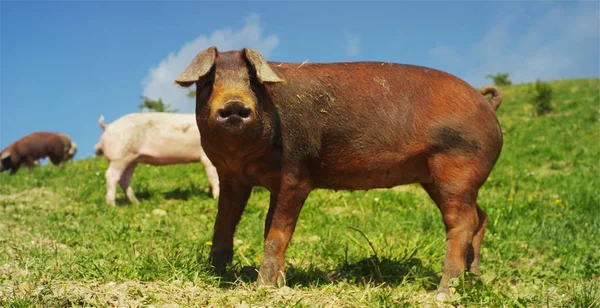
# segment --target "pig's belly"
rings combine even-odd
[[[138,163],[153,165],[157,166],[164,165],[183,164],[188,163],[199,162],[200,160],[198,156],[198,158],[186,156],[180,156],[175,155],[167,156],[151,156],[141,155],[138,159]]]
[[[199,162],[201,157],[200,156],[199,146],[196,148],[189,148],[171,147],[165,146],[167,147],[158,148],[142,149],[139,154],[138,162],[145,164],[156,165],[167,165]]]
[[[388,188],[400,185],[414,183],[427,183],[432,181],[427,164],[426,158],[421,156],[409,157],[403,157],[393,153],[382,153],[371,155],[356,155],[338,159],[331,157],[319,161],[312,164],[311,172],[311,176],[316,188],[360,190],[376,188]]]

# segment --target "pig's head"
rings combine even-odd
[[[78,148],[76,143],[72,141],[71,140],[71,145],[68,151],[67,156],[67,160],[72,161],[73,159],[73,158],[77,152]]]
[[[189,66],[174,82],[186,88],[196,83],[196,116],[201,133],[210,131],[211,134],[230,136],[246,136],[254,132],[260,131],[260,127],[265,125],[265,105],[269,103],[264,85],[268,83],[277,83],[284,82],[272,70],[259,52],[245,47],[242,51],[219,52],[214,46],[199,53]]]
[[[0,172],[3,172],[10,169],[12,165],[12,163],[10,155],[10,151],[7,149],[4,150],[4,151],[0,153]]]

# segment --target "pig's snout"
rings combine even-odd
[[[254,117],[252,109],[244,104],[240,101],[234,100],[236,101],[229,101],[222,107],[217,110],[215,117],[218,122],[224,125],[231,126],[239,127],[243,125],[252,121]]]

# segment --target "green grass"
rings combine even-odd
[[[287,288],[258,288],[252,283],[254,272],[249,266],[258,266],[262,257],[262,236],[269,195],[265,189],[255,188],[236,233],[234,263],[226,277],[214,277],[207,265],[216,207],[200,164],[161,167],[139,166],[131,183],[142,203],[134,206],[126,204],[122,191],[118,193],[118,207],[104,205],[106,161],[103,157],[77,161],[64,168],[42,167],[31,173],[24,169],[15,176],[0,174],[0,306],[12,307],[131,306],[162,305],[172,303],[184,306],[339,306],[353,307],[442,306],[432,299],[441,275],[444,250],[444,230],[439,211],[416,184],[392,189],[349,192],[314,191],[305,204],[292,242],[287,252]],[[482,250],[482,276],[468,275],[451,281],[456,291],[449,304],[461,306],[518,307],[591,307],[599,305],[600,285],[600,81],[599,79],[553,81],[553,112],[537,117],[531,102],[533,84],[503,88],[505,99],[497,113],[506,136],[503,151],[491,176],[480,192],[479,202],[490,218]]]

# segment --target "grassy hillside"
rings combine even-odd
[[[201,164],[160,167],[140,166],[136,171],[132,184],[142,203],[134,206],[126,204],[122,190],[118,194],[119,207],[109,207],[104,204],[106,161],[101,157],[76,162],[62,169],[49,166],[38,168],[31,174],[24,168],[15,176],[0,174],[0,306],[14,307],[43,306],[139,306],[172,304],[204,306],[441,306],[432,299],[441,275],[444,250],[444,229],[439,211],[417,184],[392,189],[349,192],[314,191],[307,200],[287,255],[287,288],[255,288],[249,266],[259,266],[262,255],[262,233],[269,195],[265,189],[255,189],[236,233],[234,264],[227,277],[219,278],[210,273],[207,261],[217,203],[210,198],[207,182]],[[504,89],[505,99],[497,113],[506,136],[503,152],[491,176],[480,192],[479,203],[488,213],[490,220],[482,248],[482,275],[452,282],[458,290],[451,303],[462,306],[555,307],[588,307],[599,305],[600,281],[600,79],[552,81],[554,111],[544,117],[536,117],[531,102],[532,85],[520,85]],[[373,249],[363,236],[353,228],[360,229],[372,243]]]

